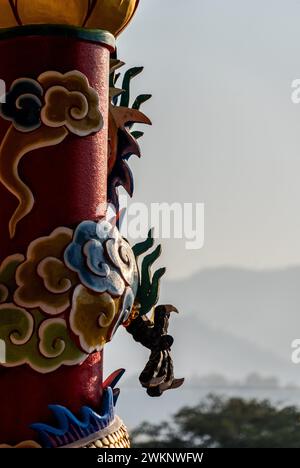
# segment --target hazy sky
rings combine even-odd
[[[154,97],[143,109],[152,119],[154,126],[146,129],[146,135],[142,142],[143,160],[131,159],[136,181],[135,201],[204,202],[206,206],[205,248],[198,251],[186,251],[183,242],[176,240],[164,241],[164,262],[168,267],[169,278],[190,274],[196,270],[210,266],[231,265],[255,268],[275,268],[300,263],[300,107],[291,103],[291,81],[300,77],[300,0],[141,0],[139,11],[128,29],[119,39],[119,57],[130,65],[145,65],[144,74],[136,80],[135,92],[152,92]]]

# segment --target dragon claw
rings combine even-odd
[[[171,305],[167,305],[163,306],[165,309],[166,313],[169,313],[173,312],[177,314],[179,314],[179,312],[177,308],[175,306]]]
[[[165,314],[172,312],[178,312],[175,306],[167,305],[165,306],[157,306],[154,311],[154,322],[150,321],[146,316],[139,316],[135,318],[127,328],[127,331],[132,334],[133,338],[148,348],[151,352],[149,359],[139,378],[141,385],[146,388],[149,396],[156,397],[160,396],[167,390],[179,388],[183,383],[185,379],[176,379],[174,376],[173,362],[170,352],[174,340],[172,336],[167,333],[169,321]]]

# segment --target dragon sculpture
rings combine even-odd
[[[141,156],[138,140],[143,136],[143,132],[134,130],[134,124],[152,124],[140,108],[151,96],[147,94],[139,95],[131,105],[130,89],[132,79],[143,71],[141,67],[126,70],[119,88],[124,63],[118,60],[116,53],[116,39],[130,21],[138,6],[139,0],[68,0],[61,2],[46,0],[0,0],[0,26],[1,78],[7,87],[4,102],[0,106],[0,213],[2,222],[0,232],[0,448],[129,447],[130,443],[127,428],[116,414],[115,409],[120,390],[116,387],[125,370],[120,369],[103,380],[103,349],[121,326],[139,343],[149,350],[149,359],[140,375],[140,381],[150,397],[160,396],[167,390],[181,387],[183,379],[175,379],[171,351],[174,339],[167,333],[171,314],[179,311],[172,305],[158,305],[160,281],[165,272],[165,268],[151,269],[161,254],[161,246],[155,246],[152,229],[145,240],[131,247],[118,228],[119,205],[118,190],[122,186],[131,197],[134,191],[133,176],[128,162],[131,155]],[[107,203],[113,204],[117,214],[116,219],[106,220]]]

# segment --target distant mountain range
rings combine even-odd
[[[240,380],[231,380],[225,377],[221,374],[216,373],[214,374],[209,374],[200,376],[198,375],[190,376],[186,381],[182,389],[187,390],[198,390],[196,389],[206,390],[210,392],[222,393],[225,389],[258,390],[277,390],[298,391],[300,400],[300,387],[292,384],[282,385],[277,377],[269,376],[264,377],[257,373],[253,373]],[[132,375],[126,377],[122,383],[122,389],[137,389],[137,380],[136,375]]]
[[[265,376],[275,376],[283,383],[292,382],[300,386],[300,367],[291,362],[291,342],[296,338],[300,338],[300,267],[274,271],[251,271],[233,268],[224,268],[204,270],[187,279],[163,283],[160,303],[174,303],[182,314],[172,317],[171,333],[176,337],[173,350],[177,377],[186,376],[191,379],[195,376],[215,373],[223,375],[229,379],[242,379],[255,372]],[[117,367],[127,367],[129,375],[136,374],[137,378],[148,357],[148,352],[134,342],[123,330],[119,330],[118,334],[111,345],[107,346],[106,357],[107,372]]]

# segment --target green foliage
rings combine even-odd
[[[160,268],[152,274],[152,266],[159,257],[161,253],[161,247],[159,244],[155,250],[144,257],[141,264],[140,273],[140,282],[136,298],[141,306],[140,311],[140,315],[144,315],[151,311],[152,308],[157,304],[159,296],[160,281],[166,270],[165,268]],[[152,248],[154,244],[153,234],[153,230],[151,229],[148,234],[148,238],[144,242],[137,244],[133,247],[133,251],[137,259]]]
[[[282,408],[275,407],[267,400],[259,401],[254,399],[248,400],[237,398],[224,399],[210,394],[202,403],[194,407],[184,407],[175,415],[169,423],[164,422],[158,425],[152,425],[145,423],[140,426],[132,433],[133,447],[154,448],[266,448],[300,448],[300,410],[293,406]]]

